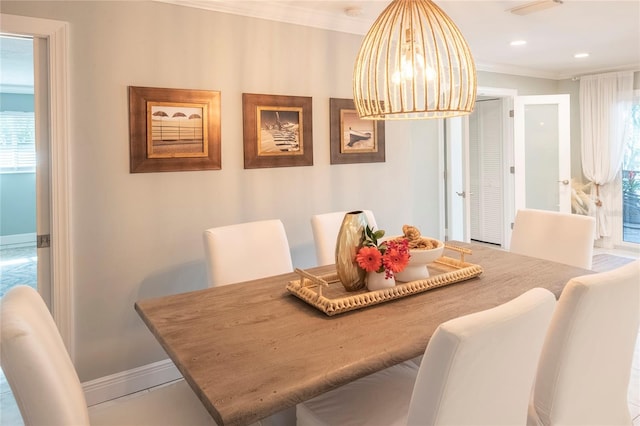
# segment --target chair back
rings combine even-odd
[[[533,209],[523,209],[517,211],[510,244],[510,251],[516,253],[566,264],[591,270],[595,230],[595,218],[588,216]]]
[[[408,425],[414,425],[511,425],[525,424],[529,399],[538,360],[547,327],[555,305],[555,296],[546,289],[535,288],[512,300],[497,307],[451,320],[440,325],[429,342],[417,375],[409,408]]]
[[[26,286],[16,286],[9,290],[0,301],[0,363],[16,400],[25,425],[89,425],[89,417],[82,386],[56,326],[42,298],[33,288]]]
[[[211,287],[252,280],[274,275],[284,274],[293,271],[290,249],[284,226],[280,220],[275,219],[237,224],[207,229],[204,233],[204,245],[209,281]]]
[[[541,355],[529,415],[529,424],[538,425],[572,424],[577,425],[631,425],[631,420],[628,408],[627,396],[635,346],[640,324],[640,260],[607,272],[574,278],[568,282],[560,297],[547,334]]]
[[[339,231],[345,216],[348,211],[338,211],[329,213],[313,215],[311,218],[311,223],[316,253],[317,262],[318,266],[333,264],[336,262],[335,256],[336,242]],[[373,228],[377,228],[377,226],[373,212],[370,210],[362,210],[366,215],[369,226]]]

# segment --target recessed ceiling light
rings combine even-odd
[[[349,6],[351,7],[347,7],[344,11],[347,16],[352,17],[357,17],[361,15],[362,15],[362,9],[361,7],[353,6]]]
[[[564,2],[561,0],[535,0],[535,1],[527,3],[523,5],[517,6],[507,10],[508,11],[514,14],[521,15],[525,15],[547,9],[551,7],[557,6],[562,4]]]
[[[509,45],[514,46],[519,46],[526,45],[527,42],[524,40],[515,40],[509,43],[511,44]]]
[[[574,54],[574,58],[585,58],[589,56],[589,53],[576,53],[578,54]]]

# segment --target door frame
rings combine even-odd
[[[446,223],[447,223],[445,239],[470,242],[470,209],[467,196],[470,187],[469,180],[469,142],[468,117],[454,117],[445,119],[445,143],[446,149],[445,198]]]
[[[504,215],[503,226],[503,247],[508,249],[511,232],[511,221],[514,216],[514,180],[513,175],[510,171],[513,164],[513,148],[514,132],[513,121],[510,115],[514,105],[514,100],[517,95],[517,89],[486,87],[478,87],[477,92],[477,97],[493,97],[502,99],[502,113],[503,119],[502,123],[503,145],[503,211]],[[469,141],[468,127],[469,117],[465,116],[460,120],[447,120],[447,136],[446,140],[447,148],[447,164],[446,183],[447,201],[456,196],[455,192],[463,191],[468,194],[469,190],[469,155],[468,151]],[[465,197],[463,201],[463,222],[454,223],[449,201],[442,203],[442,209],[447,211],[442,215],[447,217],[447,224],[449,228],[447,235],[454,233],[464,235],[463,241],[470,242],[470,228],[469,224],[470,212],[469,198]],[[463,151],[461,161],[463,169],[459,169],[460,164],[450,157],[452,142],[461,143]],[[461,174],[459,180],[464,182],[464,187],[458,191],[449,184],[452,174]],[[460,135],[462,141],[452,141],[450,137],[454,135]],[[459,227],[454,232],[451,227]],[[456,126],[452,132],[452,126]]]
[[[624,202],[622,188],[622,177],[621,175],[622,167],[616,178],[612,183],[613,187],[612,191],[617,194],[615,199],[619,208],[620,214],[612,217],[612,224],[611,222],[612,230],[611,241],[614,247],[619,247],[626,250],[636,251],[640,248],[640,244],[631,242],[624,241],[624,215],[623,217]],[[640,89],[634,89],[633,94],[633,105],[640,104]]]
[[[75,360],[74,316],[70,229],[71,201],[69,156],[70,158],[69,127],[68,56],[68,23],[60,21],[5,14],[0,14],[0,33],[23,35],[46,39],[48,43],[48,76],[49,90],[48,108],[50,148],[50,173],[49,188],[50,192],[51,268],[51,307],[52,315],[72,360]]]

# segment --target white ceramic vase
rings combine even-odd
[[[392,273],[388,279],[385,272],[368,272],[366,282],[367,280],[367,288],[369,291],[373,291],[382,289],[387,288],[394,287],[396,283],[395,278]]]
[[[432,262],[441,257],[444,249],[444,243],[440,241],[438,243],[438,247],[434,249],[409,249],[410,257],[409,262],[403,271],[396,273],[395,277],[398,281],[407,282],[423,280],[429,278],[429,271],[427,265]]]

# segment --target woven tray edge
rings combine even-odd
[[[479,265],[469,263],[446,257],[441,257],[436,262],[456,269],[421,280],[414,281],[398,284],[394,287],[336,298],[328,298],[319,294],[312,287],[302,286],[303,278],[291,281],[287,284],[287,290],[300,299],[323,312],[329,316],[383,303],[437,288],[468,280],[478,276],[483,273],[483,268]]]

